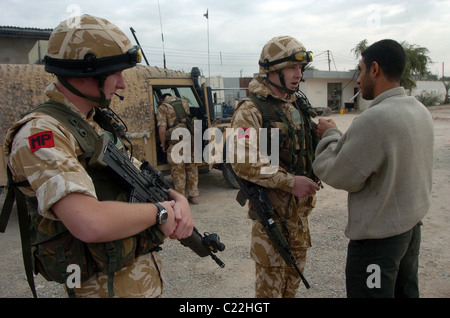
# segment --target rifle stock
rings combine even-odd
[[[146,202],[153,203],[167,201],[169,200],[169,190],[170,186],[164,180],[161,172],[153,168],[148,162],[144,162],[141,166],[141,171],[119,150],[107,136],[103,135],[97,140],[94,153],[88,164],[94,167],[110,167],[131,189],[129,202]],[[221,243],[218,235],[214,233],[204,233],[203,237],[198,230],[194,227],[192,235],[187,238],[178,240],[185,246],[189,248],[201,257],[209,256],[221,267],[226,266],[214,253],[225,250],[225,245]]]
[[[296,263],[296,260],[292,252],[286,239],[278,226],[273,219],[272,216],[274,209],[270,202],[267,194],[264,190],[264,188],[258,185],[239,178],[234,172],[230,164],[226,163],[239,184],[240,185],[240,189],[237,195],[236,199],[241,206],[244,206],[248,199],[252,206],[254,214],[263,226],[268,237],[287,265],[294,266],[306,288],[309,289],[310,285],[300,270]]]

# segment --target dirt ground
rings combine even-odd
[[[163,249],[160,253],[163,260],[165,281],[163,297],[214,298],[253,298],[254,262],[249,258],[250,222],[246,217],[246,207],[242,207],[234,200],[238,191],[229,187],[218,170],[200,175],[200,205],[191,206],[197,229],[201,232],[217,233],[226,247],[224,251],[216,254],[226,265],[221,269],[210,257],[200,258],[193,252],[176,241],[168,240],[163,245]],[[450,254],[449,250],[450,234],[450,107],[442,106],[429,109],[434,118],[435,130],[434,173],[431,209],[423,220],[422,239],[419,274],[421,297],[428,298],[450,298]],[[346,298],[344,272],[348,239],[343,235],[347,219],[346,200],[346,192],[333,189],[325,184],[325,188],[319,191],[317,205],[310,217],[310,225],[312,236],[312,247],[308,253],[306,268],[304,274],[311,286],[308,290],[301,284],[296,296],[300,298]],[[0,297],[27,298],[32,296],[27,284],[23,268],[19,234],[16,215],[14,212],[5,234],[0,234]],[[40,275],[36,277],[38,297],[65,297],[62,287],[57,284],[45,281]],[[357,114],[331,114],[341,130],[345,131]],[[3,203],[4,194],[0,198]]]

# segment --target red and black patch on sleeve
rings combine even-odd
[[[249,138],[250,136],[250,128],[239,128],[238,133],[238,139],[245,138]]]
[[[52,131],[43,131],[45,132],[40,132],[28,137],[30,146],[31,152],[34,152],[42,148],[50,148],[55,146]]]

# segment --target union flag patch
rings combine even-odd
[[[40,132],[28,137],[30,146],[31,152],[34,152],[42,148],[50,148],[55,146],[52,131],[43,131],[45,132]]]

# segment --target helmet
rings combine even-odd
[[[103,90],[104,82],[109,75],[134,66],[141,61],[142,54],[139,46],[133,46],[125,34],[116,26],[105,19],[89,15],[81,15],[83,16],[68,19],[60,23],[53,31],[49,40],[47,54],[44,58],[45,70],[56,75],[60,83],[70,91],[76,95],[98,103],[101,108],[109,107],[111,100],[106,98]],[[83,78],[88,77],[97,78],[100,96],[88,96],[79,91],[66,80],[67,77]]]
[[[134,66],[141,61],[141,49],[137,46],[133,46],[125,34],[115,25],[104,19],[89,15],[81,15],[83,16],[68,19],[60,23],[53,31],[49,39],[47,55],[44,57],[46,71],[62,77],[95,77],[107,74],[111,74]]]
[[[266,43],[262,50],[259,62],[261,74],[270,72],[280,70],[295,63],[300,63],[305,66],[313,60],[313,55],[311,51],[307,51],[303,44],[294,38],[289,36],[276,36]]]

